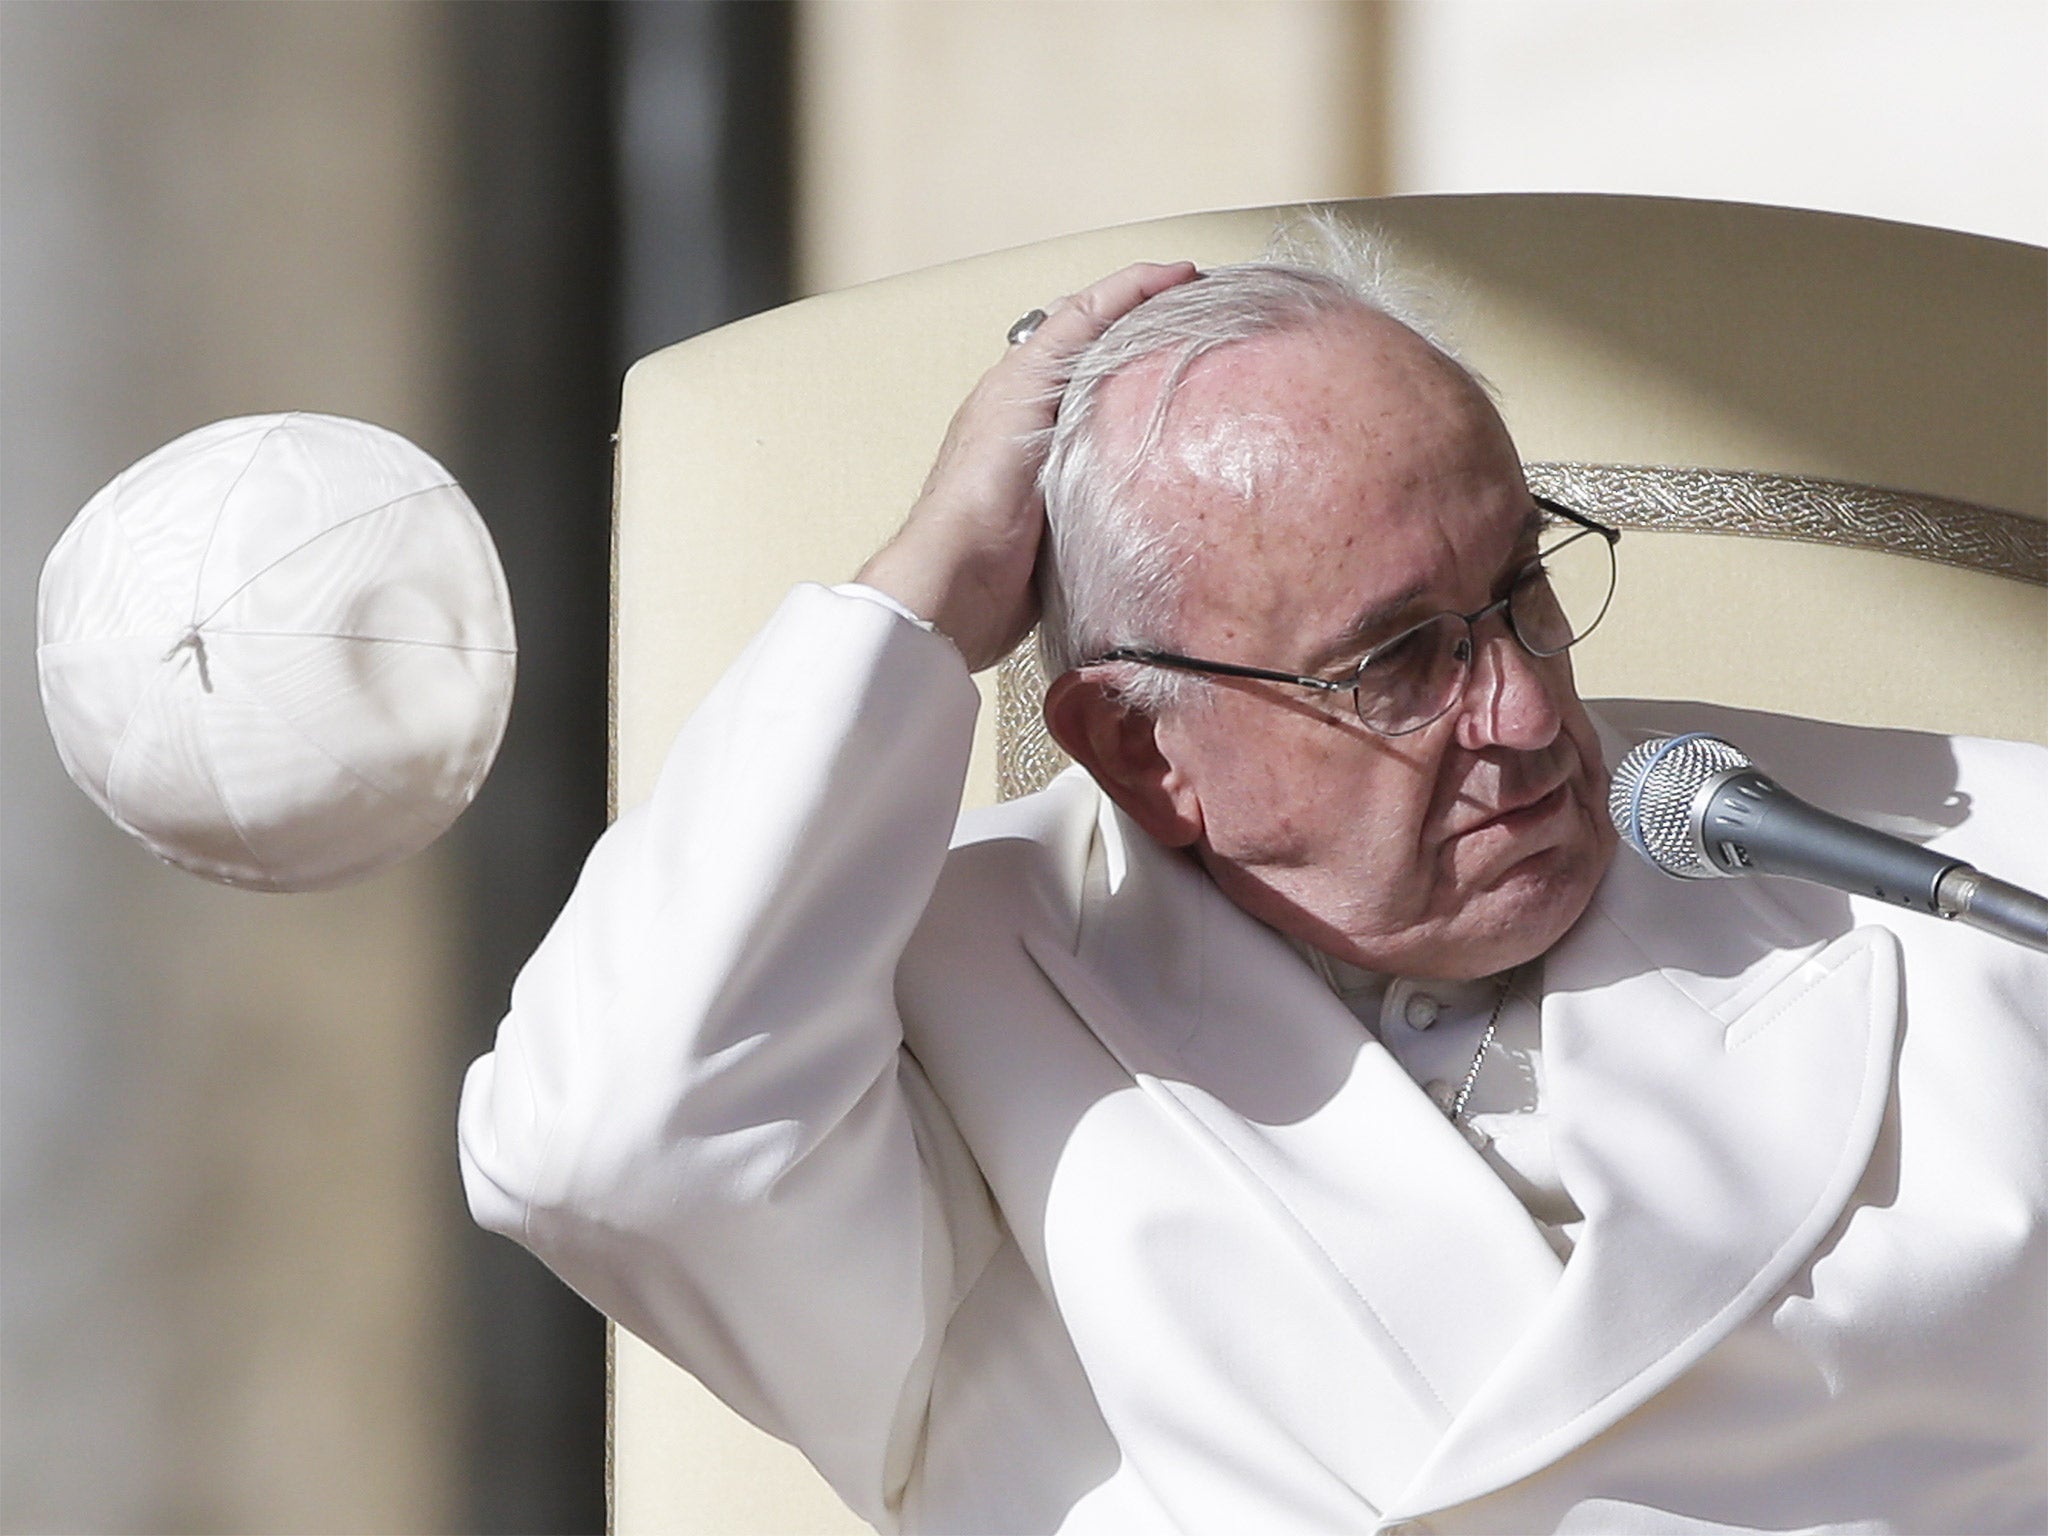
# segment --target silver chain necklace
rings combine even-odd
[[[1482,1068],[1485,1055],[1497,1036],[1500,1020],[1513,987],[1516,971],[1511,969],[1504,976],[1484,1030],[1459,1088],[1445,1113],[1454,1124],[1461,1122],[1466,1107]]]
[[[1458,1090],[1443,1111],[1454,1124],[1460,1122],[1484,1063],[1485,1054],[1497,1037],[1500,1021],[1520,967],[1516,967],[1503,974],[1500,987],[1481,1037]],[[1342,992],[1328,956],[1313,947],[1303,945],[1312,967],[1323,982],[1341,996]]]

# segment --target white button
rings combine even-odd
[[[1436,1022],[1442,1012],[1442,1006],[1438,999],[1428,993],[1416,992],[1406,1000],[1403,1011],[1404,1020],[1409,1027],[1416,1030],[1427,1030]]]

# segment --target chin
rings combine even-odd
[[[1589,902],[1592,887],[1575,884],[1563,887],[1547,886],[1531,893],[1527,900],[1513,903],[1509,910],[1501,914],[1491,934],[1492,960],[1474,974],[1490,974],[1526,963],[1549,951],[1576,923]]]
[[[1601,838],[1598,826],[1588,826],[1587,835],[1544,850],[1520,861],[1494,884],[1468,898],[1458,916],[1447,925],[1438,948],[1443,979],[1469,979],[1494,974],[1526,963],[1549,951],[1582,917],[1611,859],[1616,841],[1611,834]]]
[[[1487,895],[1489,926],[1503,957],[1489,970],[1496,971],[1527,962],[1548,951],[1574,926],[1586,910],[1610,862],[1616,841],[1612,835],[1603,838],[1595,834],[1581,842],[1548,850],[1520,864]]]

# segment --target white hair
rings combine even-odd
[[[1279,233],[1260,261],[1222,266],[1155,296],[1120,318],[1074,360],[1048,439],[1040,479],[1050,530],[1049,546],[1041,563],[1039,651],[1046,678],[1055,678],[1120,647],[1172,649],[1178,578],[1186,558],[1173,520],[1151,515],[1129,491],[1149,453],[1160,441],[1174,393],[1197,360],[1218,347],[1363,311],[1395,319],[1456,364],[1439,336],[1426,300],[1397,275],[1383,243],[1321,210]],[[1128,369],[1162,357],[1170,360],[1145,430],[1121,463],[1105,464],[1101,403],[1107,382]],[[1109,681],[1124,703],[1149,715],[1193,700],[1206,680],[1193,674],[1132,664],[1117,666]]]

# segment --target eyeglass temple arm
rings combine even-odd
[[[1538,507],[1551,514],[1562,518],[1582,528],[1599,534],[1612,546],[1618,544],[1621,537],[1621,530],[1600,522],[1561,503],[1539,494],[1531,492],[1531,499]]]
[[[1350,683],[1224,662],[1210,661],[1178,654],[1131,648],[1117,648],[1097,658],[1096,663],[1129,662],[1185,671],[1291,684],[1329,692],[1347,692],[1354,686]]]

